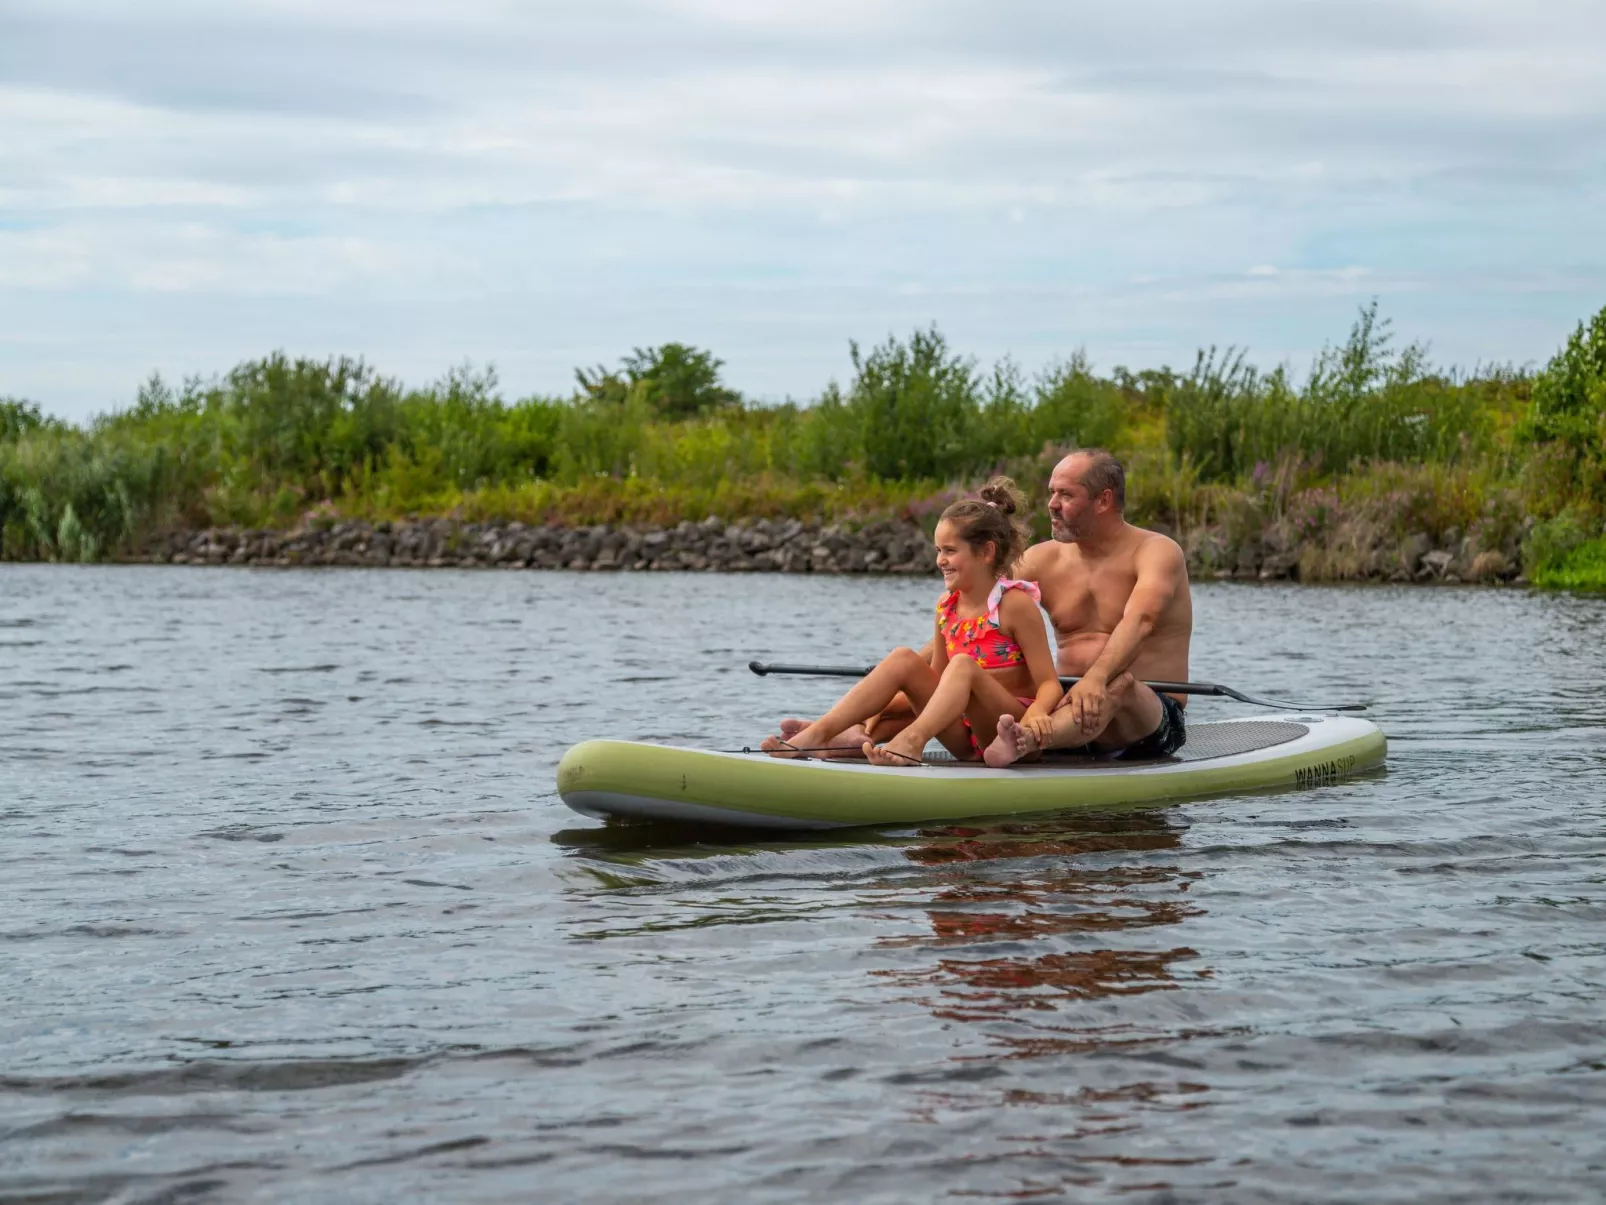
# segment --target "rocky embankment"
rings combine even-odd
[[[710,518],[664,528],[605,525],[571,528],[436,519],[374,524],[356,521],[321,523],[286,532],[224,528],[172,534],[153,543],[138,560],[198,565],[424,567],[813,573],[934,575],[934,548],[924,530],[912,522],[886,519],[858,527],[766,519],[732,522]],[[1182,535],[1192,574],[1201,579],[1433,582],[1497,582],[1514,580],[1520,571],[1517,547],[1488,548],[1452,529],[1436,539],[1422,532],[1402,539],[1348,532],[1318,540],[1300,540],[1284,528],[1272,525],[1253,538],[1230,544],[1208,526]]]
[[[1303,539],[1282,524],[1269,524],[1254,536],[1230,542],[1219,528],[1201,527],[1181,536],[1191,572],[1196,578],[1250,580],[1361,581],[1498,584],[1521,581],[1521,542],[1532,522],[1496,542],[1451,528],[1435,537],[1421,531],[1402,538],[1362,523]]]
[[[150,549],[147,559],[162,563],[211,565],[423,567],[744,572],[934,574],[934,548],[923,530],[912,523],[884,520],[857,528],[765,519],[736,523],[711,518],[663,529],[605,525],[575,528],[531,526],[520,523],[461,523],[445,519],[373,524],[345,521],[285,532],[221,528],[173,535]]]

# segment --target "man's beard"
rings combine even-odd
[[[1084,534],[1075,523],[1069,520],[1057,517],[1051,511],[1050,516],[1051,535],[1054,541],[1068,543],[1075,542]]]

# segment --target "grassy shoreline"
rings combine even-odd
[[[1202,351],[1190,371],[1098,372],[1076,355],[1029,379],[1006,360],[985,370],[952,350],[934,328],[852,353],[852,379],[827,385],[808,405],[749,405],[719,380],[719,360],[677,344],[633,353],[618,370],[581,371],[573,397],[503,400],[493,373],[459,369],[425,388],[409,388],[354,360],[308,361],[270,355],[210,381],[147,382],[130,407],[77,427],[45,418],[35,404],[0,398],[0,559],[78,561],[133,558],[175,533],[228,527],[283,531],[347,519],[375,524],[439,516],[463,523],[671,526],[684,519],[795,519],[855,526],[889,518],[928,526],[946,503],[992,471],[1010,472],[1040,501],[1051,462],[1071,446],[1109,446],[1129,463],[1129,516],[1177,535],[1199,572],[1221,576],[1273,575],[1320,581],[1416,577],[1409,564],[1427,551],[1450,555],[1462,580],[1509,580],[1524,572],[1538,586],[1606,589],[1606,309],[1576,330],[1542,371],[1494,367],[1466,373],[1434,367],[1422,346],[1398,346],[1374,306],[1364,309],[1344,342],[1326,348],[1299,384],[1285,367],[1264,373],[1235,352]]]

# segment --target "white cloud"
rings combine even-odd
[[[398,282],[409,277],[404,256],[358,237],[252,235],[199,223],[63,225],[20,231],[0,230],[0,289],[61,291],[114,289],[134,293],[193,293],[250,296],[308,297],[325,295],[343,288]]]
[[[1594,49],[1606,41],[1606,9],[1595,0],[1402,0],[1386,5],[1337,0],[1138,0],[1124,6],[966,0],[597,0],[581,6],[494,0],[146,0],[17,0],[0,10],[0,316],[21,315],[31,347],[68,346],[92,358],[99,333],[72,327],[72,307],[33,314],[29,296],[107,290],[135,298],[258,298],[246,321],[227,305],[198,311],[220,347],[296,338],[310,312],[362,353],[397,346],[450,364],[482,336],[496,358],[519,362],[532,331],[578,363],[662,336],[703,338],[777,392],[808,393],[823,377],[784,375],[838,357],[846,341],[936,317],[999,351],[1074,345],[1103,330],[1122,348],[1176,348],[1192,338],[1320,346],[1362,295],[1409,298],[1441,348],[1531,338],[1502,298],[1576,315],[1606,278],[1606,89]],[[12,356],[0,393],[62,378],[27,350]],[[166,331],[160,305],[142,312],[152,349],[194,347],[195,331]],[[506,376],[513,388],[562,388],[567,372],[536,380]],[[475,306],[479,326],[454,323]]]

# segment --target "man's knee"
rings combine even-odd
[[[1164,715],[1164,705],[1159,695],[1150,688],[1135,680],[1112,709],[1106,731],[1122,744],[1132,743],[1149,735],[1158,727]]]

